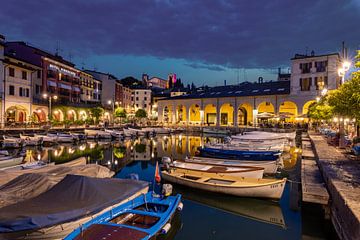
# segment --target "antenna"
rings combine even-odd
[[[308,47],[306,45],[306,50],[305,54],[307,57],[308,53]]]
[[[73,55],[71,52],[71,50],[68,55],[69,56],[69,60],[71,63]]]
[[[57,55],[58,57],[61,50],[60,46],[60,42],[58,40],[56,44],[56,48],[55,51],[56,49],[55,53],[56,57]]]

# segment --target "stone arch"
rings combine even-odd
[[[55,120],[60,121],[64,121],[64,115],[63,111],[59,109],[55,109],[52,113],[52,118]]]
[[[32,119],[36,122],[45,122],[46,120],[46,112],[44,108],[40,107],[38,107],[38,109],[37,107],[33,113],[33,114],[34,119]]]
[[[16,106],[12,106],[8,107],[5,113],[6,118],[6,122],[12,123],[13,121],[14,123],[16,122],[20,123],[27,122],[28,112],[28,111],[25,107],[18,105],[14,105]]]
[[[216,117],[217,113],[216,106],[213,104],[207,104],[204,109],[204,119],[205,125],[211,126],[215,126],[216,124]]]
[[[198,104],[194,104],[190,106],[189,111],[189,121],[193,123],[200,123],[201,120],[200,107]]]
[[[239,106],[237,114],[238,114],[238,125],[251,125],[253,118],[253,109],[251,105],[247,103],[244,103]]]
[[[77,116],[75,110],[71,109],[67,111],[66,118],[68,120],[75,121],[77,120]]]
[[[273,104],[270,102],[264,101],[260,103],[259,103],[257,107],[257,108],[258,113],[270,113],[274,114],[275,113],[275,109]]]
[[[232,104],[228,103],[224,103],[220,108],[220,125],[223,126],[233,126],[234,124],[234,108]]]
[[[308,110],[311,104],[317,102],[315,100],[311,100],[309,101],[308,101],[303,105],[302,110],[302,114],[307,114],[308,112]]]
[[[166,105],[163,110],[163,121],[166,123],[172,123],[172,114],[173,116],[172,106],[170,105]]]
[[[298,111],[296,103],[295,103],[291,101],[283,101],[279,106],[279,115],[280,119],[285,119],[293,121],[297,116],[298,115]]]
[[[176,110],[177,122],[186,122],[187,118],[186,110],[186,106],[185,106],[181,104],[177,106]]]

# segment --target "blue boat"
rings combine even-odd
[[[150,239],[159,234],[166,234],[171,227],[170,221],[177,210],[182,210],[181,195],[164,197],[151,192],[149,192],[140,196],[131,201],[127,202],[104,213],[85,223],[67,236],[64,240],[92,240],[96,239],[117,240],[144,240]]]
[[[279,156],[282,153],[279,151],[247,151],[239,150],[221,149],[205,147],[203,148],[199,147],[198,149],[200,153],[200,156],[205,157],[212,157],[226,159],[247,160],[255,160],[262,161],[277,160]]]

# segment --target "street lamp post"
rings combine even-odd
[[[52,99],[57,100],[58,96],[57,98],[57,95],[49,95],[45,93],[44,92],[43,97],[44,99],[48,99],[49,105],[48,120],[49,121],[51,120],[52,116]]]
[[[345,81],[345,77],[346,73],[350,68],[351,64],[349,61],[343,61],[342,65],[338,70],[338,74],[340,78],[341,76],[341,83],[342,85]],[[344,122],[345,121],[339,121],[339,148],[346,148],[345,139]]]

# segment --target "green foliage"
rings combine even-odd
[[[138,109],[135,114],[136,119],[137,118],[141,118],[139,119],[143,118],[146,118],[147,116],[147,114],[145,110],[143,109]]]
[[[75,125],[83,125],[85,121],[80,119],[76,120],[74,122]]]
[[[144,153],[146,150],[146,145],[145,144],[137,143],[135,145],[135,151],[138,153]]]
[[[121,159],[125,157],[126,149],[127,148],[123,147],[115,148],[114,146],[113,150],[114,156],[119,159]]]
[[[327,104],[326,99],[322,100],[317,103],[313,103],[309,106],[308,113],[309,118],[313,119],[314,120],[328,120],[332,118],[333,116],[333,108]]]
[[[127,114],[126,116],[126,112],[124,108],[120,107],[119,107],[117,108],[116,108],[114,113],[115,117],[122,118],[126,118]]]
[[[94,108],[90,108],[90,112],[92,117],[93,117],[96,124],[98,123],[100,118],[102,115],[104,111],[104,109],[100,107],[96,107]]]

